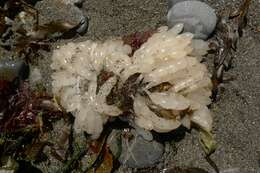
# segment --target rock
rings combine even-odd
[[[174,6],[175,1],[171,0],[173,1],[169,1],[169,6],[173,5],[168,12],[167,17],[167,21],[168,25],[170,28],[179,23],[183,23],[184,25],[184,32],[190,32],[194,34],[194,38],[203,39],[207,39],[211,34],[214,30],[217,22],[217,17],[215,13],[215,10],[208,5],[202,2],[198,1],[194,1],[188,0],[190,1],[177,2]]]
[[[152,141],[153,140],[153,136],[151,132],[140,127],[136,125],[132,126],[135,128],[135,132],[134,130],[133,133],[136,133],[135,136],[138,135],[140,136],[147,141]]]
[[[52,22],[52,21],[57,22],[67,23],[76,27],[76,31],[80,34],[84,34],[86,31],[88,27],[88,21],[87,17],[84,16],[82,11],[77,7],[71,4],[66,4],[59,0],[43,0],[45,1],[40,1],[36,4],[35,8],[38,10],[39,14],[39,24],[42,25]]]
[[[27,78],[28,78],[29,74],[29,65],[22,61],[18,60],[9,60],[4,59],[0,60],[0,79],[4,80],[11,81],[17,78],[23,80]]]
[[[136,135],[130,140],[122,138],[122,152],[119,158],[120,163],[127,166],[127,167],[136,168],[144,168],[152,166],[160,160],[163,155],[164,151],[164,147],[162,144],[155,141],[148,141],[144,139],[141,135]],[[133,132],[131,133],[135,134],[139,133]],[[136,130],[132,130],[130,131],[134,131]]]
[[[134,129],[133,129],[129,132],[123,132],[120,130],[113,130],[109,136],[107,142],[109,146],[110,150],[115,157],[119,159],[119,162],[123,165],[127,167],[134,168],[144,168],[152,166],[157,162],[163,157],[164,149],[164,145],[158,142],[153,140],[152,134],[148,131],[145,132],[145,130],[140,128]],[[127,135],[126,134],[122,133],[127,133]],[[127,137],[126,136],[129,136],[129,138]]]

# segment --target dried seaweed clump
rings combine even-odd
[[[103,125],[107,121],[109,117],[123,115],[125,111],[134,113],[132,117],[135,123],[140,127],[158,132],[168,132],[177,128],[182,124],[190,129],[191,121],[207,131],[211,131],[212,125],[212,118],[207,107],[210,102],[210,98],[212,86],[208,71],[205,65],[200,63],[199,57],[207,53],[207,43],[201,40],[194,40],[191,33],[180,33],[184,27],[181,23],[170,29],[166,27],[162,27],[155,33],[130,57],[132,53],[132,48],[124,43],[121,39],[114,39],[101,42],[88,41],[77,43],[69,43],[54,51],[52,58],[53,62],[51,66],[54,71],[52,76],[53,80],[53,93],[60,98],[61,105],[75,116],[75,122],[74,126],[77,132],[85,131],[94,137],[98,137],[102,131]]]

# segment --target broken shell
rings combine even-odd
[[[40,15],[39,16],[39,24],[42,25],[48,24],[50,21],[63,23],[67,23],[71,25],[75,28],[77,33],[82,34],[83,34],[87,31],[88,25],[88,18],[84,16],[83,12],[76,6],[70,3],[64,3],[63,1],[59,0],[47,0],[43,1],[39,1],[36,5],[35,7],[38,11]]]
[[[83,17],[78,26],[76,30],[78,34],[82,35],[86,33],[88,28],[89,22],[88,23],[88,18],[87,17]]]
[[[158,92],[154,92],[152,93],[148,93],[149,97],[150,97],[154,104],[159,105],[164,108],[167,109],[178,110],[182,110],[187,109],[190,105],[190,103],[188,99],[187,99],[183,96],[179,94],[172,92],[164,92],[166,93]]]
[[[174,5],[169,11],[167,15],[167,20],[169,28],[170,27],[172,27],[179,23],[184,23],[184,32],[189,32],[194,33],[194,38],[207,39],[214,30],[216,25],[217,19],[217,17],[215,13],[215,10],[208,5],[202,2],[198,1],[182,1],[184,2],[179,2]],[[170,5],[172,5],[174,1],[173,2],[172,0]]]
[[[134,109],[137,116],[135,120],[135,123],[139,126],[147,130],[153,130],[157,132],[162,133],[168,132],[172,130],[177,129],[181,124],[178,120],[174,119],[165,119],[158,116],[153,112],[149,109],[145,102],[144,98],[140,97],[142,96],[138,96],[135,98],[134,105]]]

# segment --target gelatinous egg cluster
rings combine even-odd
[[[201,56],[205,55],[208,49],[206,41],[192,39],[194,34],[188,33],[181,33],[184,25],[178,24],[169,30],[167,27],[162,27],[155,33],[130,57],[132,50],[130,46],[125,44],[121,38],[113,39],[102,42],[88,40],[83,42],[75,43],[69,43],[60,47],[54,51],[52,58],[53,61],[51,66],[54,71],[52,75],[53,80],[52,84],[53,88],[53,92],[60,100],[61,105],[75,116],[75,122],[74,127],[77,132],[85,131],[93,136],[93,138],[97,138],[103,130],[103,126],[110,117],[119,116],[124,114],[125,110],[120,106],[125,99],[118,99],[123,95],[117,96],[117,91],[122,92],[122,87],[126,88],[129,84],[129,79],[136,75],[136,79],[131,82],[136,83],[135,88],[130,92],[126,89],[123,97],[129,97],[132,101],[128,111],[133,112],[133,119],[135,124],[147,130],[153,130],[157,132],[168,132],[177,128],[182,124],[188,128],[194,123],[198,125],[206,131],[210,131],[212,127],[212,118],[207,106],[211,102],[210,98],[212,86],[208,71],[205,65],[200,62]],[[108,103],[108,97],[112,92],[115,99],[120,100],[112,103]],[[112,74],[105,77],[100,83],[100,75],[105,72]]]

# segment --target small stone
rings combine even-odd
[[[0,79],[4,80],[11,81],[17,78],[18,78],[22,80],[28,78],[29,74],[29,65],[22,61],[18,60],[10,60],[2,59],[4,60],[0,60]]]
[[[133,136],[135,137],[129,141],[127,139],[123,139],[122,142],[122,152],[119,158],[120,163],[127,166],[127,167],[136,168],[144,168],[152,166],[156,163],[162,158],[164,151],[164,146],[156,141],[149,141],[145,140],[142,136],[138,135],[137,136]]]
[[[185,1],[176,3],[168,12],[167,17],[167,21],[168,25],[170,28],[179,23],[183,23],[184,25],[184,32],[190,32],[194,34],[194,38],[203,39],[207,39],[211,34],[214,30],[217,22],[217,17],[215,13],[215,10],[205,3],[198,1],[194,1],[188,0],[190,1]],[[176,1],[170,1],[169,7],[170,6]]]
[[[144,139],[148,141],[152,141],[153,140],[153,136],[151,132],[140,127],[136,125],[132,127],[136,128],[135,129],[134,133],[135,133],[140,136]]]

